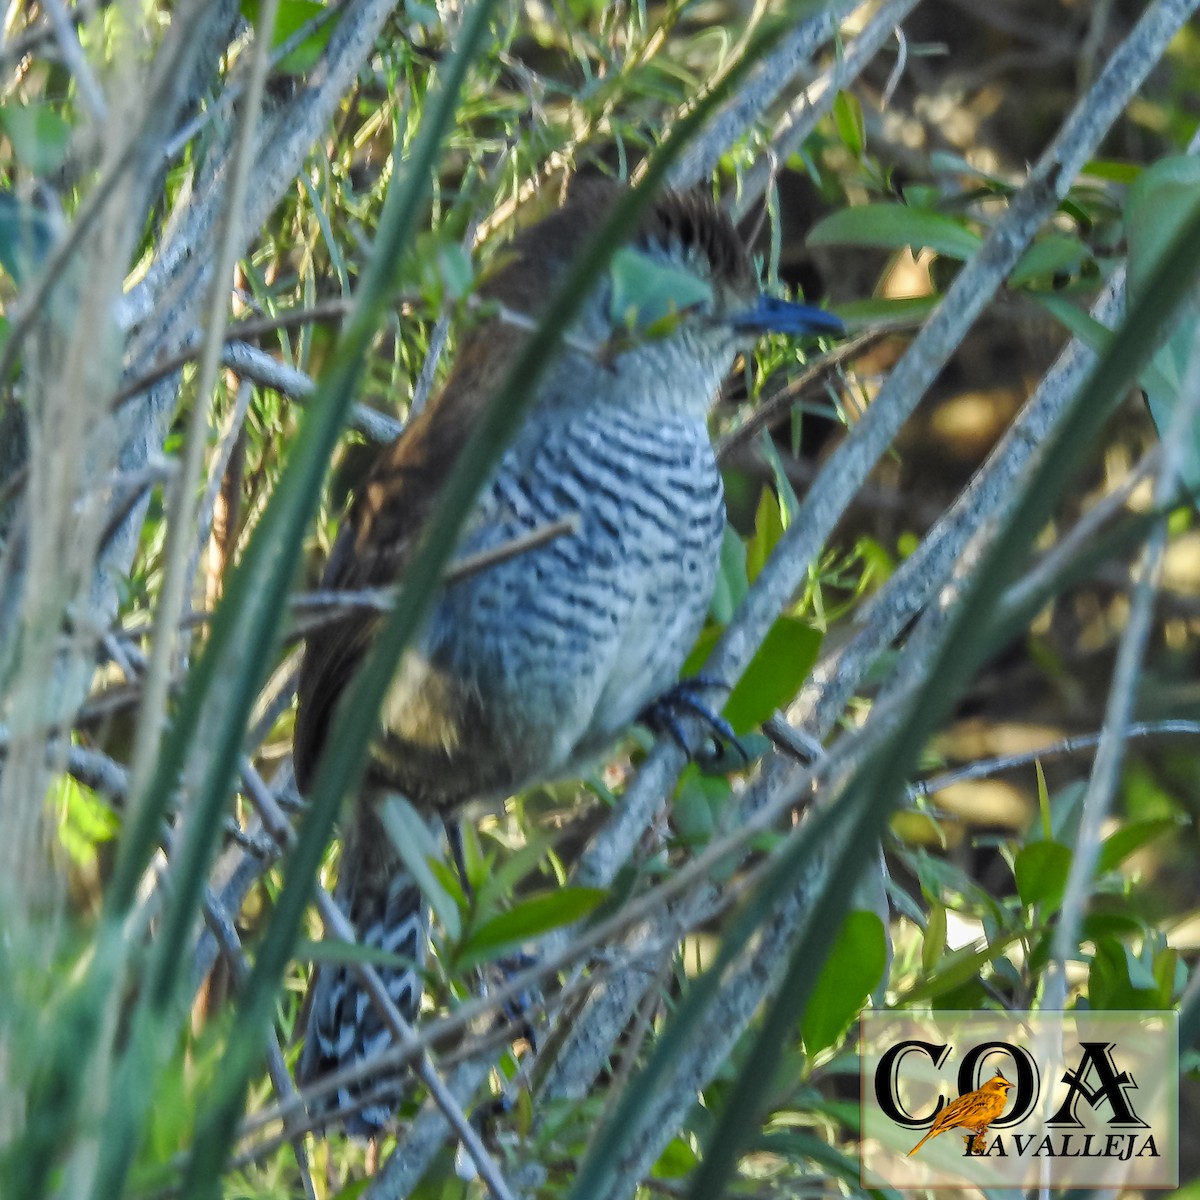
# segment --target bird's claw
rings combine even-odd
[[[728,690],[729,684],[712,677],[701,675],[682,680],[655,699],[639,715],[639,721],[655,733],[665,733],[676,743],[690,761],[698,761],[702,756],[689,745],[682,722],[683,717],[695,717],[704,723],[718,745],[717,753],[705,755],[706,759],[719,758],[721,745],[731,746],[748,766],[750,759],[730,723],[701,698],[699,693],[705,690],[717,689]]]

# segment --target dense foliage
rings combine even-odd
[[[1197,645],[1200,174],[1195,151],[1200,64],[1194,0],[1096,4],[963,0],[521,5],[298,0],[85,6],[10,4],[0,64],[0,1076],[0,1195],[18,1197],[534,1195],[548,1197],[858,1193],[856,1016],[867,1003],[899,1009],[1180,1009],[1184,1114],[1196,1105]],[[506,235],[581,171],[715,191],[743,223],[771,289],[831,304],[851,328],[845,343],[768,342],[730,381],[711,418],[731,512],[718,588],[690,667],[732,684],[724,710],[745,750],[687,765],[674,741],[635,730],[590,777],[535,789],[464,826],[465,882],[440,846],[410,830],[436,919],[423,1022],[393,1070],[412,1082],[391,1134],[371,1148],[313,1129],[290,1078],[301,999],[314,960],[371,961],[339,936],[330,900],[339,805],[356,784],[389,671],[453,551],[453,533],[520,411],[522,380],[497,381],[498,393],[403,590],[307,802],[296,796],[289,761],[298,638],[330,608],[314,588],[346,501],[373,453],[439,385]],[[480,1146],[459,1149],[450,1121],[470,1121]],[[528,954],[518,978],[497,979],[495,962]],[[1184,1193],[1196,1188],[1196,1148],[1184,1147]],[[534,348],[563,334],[553,309]]]

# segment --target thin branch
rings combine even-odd
[[[928,797],[957,784],[991,777],[1053,758],[1080,754],[1093,749],[1101,743],[1104,732],[1069,736],[1035,750],[983,759],[914,783],[909,789],[909,799]],[[1132,723],[1123,731],[1126,741],[1141,738],[1175,736],[1200,736],[1200,722],[1176,719]]]
[[[293,609],[300,614],[314,614],[315,619],[299,621],[288,633],[289,637],[305,636],[315,628],[319,628],[339,619],[348,611],[363,609],[388,613],[394,606],[400,588],[393,586],[350,590],[321,590],[295,595],[291,602]],[[448,565],[443,577],[444,584],[450,585],[563,537],[577,534],[580,528],[580,514],[570,513],[495,546],[457,558]],[[210,614],[193,614],[193,619],[207,619]]]
[[[724,463],[762,429],[771,427],[788,416],[803,393],[812,385],[824,380],[850,361],[860,356],[884,338],[900,330],[890,325],[886,330],[869,330],[837,346],[821,356],[806,363],[803,371],[785,386],[760,403],[743,422],[719,440],[715,448],[718,461]]]
[[[774,47],[759,66],[708,124],[704,131],[681,155],[669,174],[670,186],[681,189],[693,187],[710,178],[723,154],[750,131],[816,51],[832,38],[839,22],[857,7],[857,0],[840,0],[823,6],[814,16],[802,21]]]
[[[333,298],[307,307],[285,310],[271,315],[247,319],[230,323],[221,333],[228,350],[228,343],[258,338],[275,331],[345,316],[349,308],[349,301],[342,298]],[[137,378],[122,385],[109,402],[109,410],[114,410],[159,382],[174,375],[184,366],[198,358],[203,350],[201,344],[191,344],[153,364]]]
[[[770,157],[777,161],[787,161],[813,131],[819,121],[831,111],[836,96],[858,78],[875,56],[893,36],[894,32],[920,0],[889,0],[872,15],[868,23],[832,67],[810,85],[792,105],[773,130]],[[743,178],[734,209],[735,218],[741,220],[761,199],[770,184],[771,172],[767,158]]]
[[[308,400],[316,388],[311,377],[301,370],[284,363],[258,348],[236,341],[227,344],[222,351],[222,363],[236,374],[302,402]],[[404,429],[404,422],[361,402],[353,406],[349,425],[377,444],[387,444],[396,439]]]

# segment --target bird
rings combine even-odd
[[[950,1129],[959,1128],[969,1129],[970,1133],[966,1139],[968,1150],[986,1133],[987,1127],[1003,1113],[1006,1105],[1008,1092],[1014,1085],[998,1073],[976,1090],[960,1096],[938,1112],[930,1129],[908,1153],[908,1158],[913,1155],[931,1138]]]
[[[717,574],[725,523],[723,492],[705,417],[737,355],[770,330],[795,336],[844,333],[840,319],[823,309],[764,295],[746,248],[727,214],[703,192],[662,191],[649,203],[634,235],[614,253],[613,266],[593,285],[564,341],[538,381],[525,419],[480,491],[456,550],[462,556],[493,549],[568,517],[574,530],[444,586],[418,637],[397,663],[371,745],[366,781],[345,820],[335,898],[363,943],[393,952],[407,964],[378,968],[390,995],[407,1020],[419,1011],[428,923],[421,895],[379,820],[379,798],[399,792],[424,819],[450,819],[469,802],[500,802],[530,785],[576,775],[671,690],[703,624]],[[479,289],[482,319],[464,333],[442,389],[379,455],[342,522],[320,586],[351,590],[399,583],[458,451],[580,251],[613,210],[628,185],[593,177],[574,182],[563,205],[515,236]],[[339,699],[363,661],[382,617],[357,608],[309,635],[302,661],[294,736],[294,770],[301,793],[311,784]],[[297,1072],[300,1083],[379,1054],[393,1039],[350,968],[324,963],[311,981],[305,1042]],[[327,1106],[356,1111],[343,1124],[352,1136],[371,1137],[389,1121],[397,1095],[361,1085],[340,1089]]]

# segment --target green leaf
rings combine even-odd
[[[1181,828],[1181,822],[1170,817],[1133,822],[1124,825],[1103,841],[1097,864],[1098,873],[1103,873],[1114,870],[1132,854],[1151,841]]]
[[[1178,950],[1166,945],[1154,955],[1152,971],[1158,991],[1157,1006],[1165,1009],[1173,1007],[1176,996],[1182,993],[1188,982],[1189,976],[1186,964],[1182,960]]]
[[[1072,852],[1068,847],[1053,841],[1035,841],[1027,844],[1018,852],[1014,868],[1018,893],[1023,904],[1030,906],[1041,903],[1053,908],[1061,901],[1072,859]]]
[[[1130,297],[1141,294],[1181,227],[1200,204],[1200,160],[1186,155],[1166,158],[1145,169],[1130,189],[1126,209],[1126,232],[1129,245],[1128,270]],[[1195,329],[1200,307],[1194,294],[1188,319],[1176,323],[1165,344],[1155,353],[1153,361],[1162,378],[1144,381],[1148,404],[1160,437],[1168,437],[1175,413],[1183,400],[1182,390],[1191,373],[1191,360],[1196,351]],[[1194,422],[1183,433],[1185,457],[1181,470],[1184,483],[1194,496],[1200,496],[1200,424]]]
[[[923,969],[927,973],[934,971],[945,950],[947,931],[947,911],[944,904],[934,900],[930,904],[922,946],[921,960]]]
[[[0,126],[9,137],[16,160],[35,175],[44,175],[57,169],[65,159],[72,129],[66,120],[50,107],[43,104],[22,105],[11,103],[0,107]]]
[[[480,909],[494,907],[514,889],[518,883],[531,873],[552,848],[554,840],[549,833],[533,835],[518,850],[503,857],[498,867],[491,866],[476,885],[476,903]],[[495,854],[489,854],[489,862],[494,858]]]
[[[1091,251],[1079,238],[1065,234],[1053,233],[1034,242],[1020,259],[1008,277],[1009,287],[1019,287],[1040,276],[1050,276],[1066,271],[1074,273],[1091,257]]]
[[[683,1138],[677,1137],[670,1141],[651,1170],[651,1177],[662,1179],[676,1179],[688,1175],[698,1161],[695,1152]]]
[[[318,0],[279,0],[271,44],[272,51],[277,50],[318,17],[329,12],[329,5]],[[319,60],[337,25],[337,17],[333,16],[315,27],[311,33],[273,66],[273,70],[280,74],[298,75],[308,72]],[[241,7],[242,14],[257,28],[262,0],[243,0]]]
[[[1137,1010],[1157,1007],[1159,1003],[1159,991],[1158,982],[1150,971],[1135,958],[1125,945],[1113,938],[1103,938],[1096,943],[1089,969],[1088,982],[1088,1000],[1094,1010]]]
[[[1164,158],[1143,171],[1130,189],[1126,205],[1125,220],[1129,246],[1129,289],[1132,296],[1139,296],[1144,292],[1151,275],[1160,264],[1172,241],[1193,211],[1200,195],[1200,159],[1183,155]]]
[[[736,532],[727,524],[724,530],[720,556],[720,563],[713,593],[709,603],[709,610],[714,620],[723,626],[731,620],[734,612],[746,596],[749,586],[746,561],[746,547]],[[708,648],[715,644],[715,635],[710,642]],[[690,669],[698,670],[698,663]],[[683,672],[688,674],[688,667]],[[689,658],[690,663],[694,655]]]
[[[378,815],[393,845],[408,871],[442,923],[451,939],[457,941],[462,931],[460,911],[457,903],[432,868],[431,861],[441,858],[439,847],[425,822],[406,799],[393,793],[379,804]]]
[[[1037,302],[1054,316],[1076,338],[1095,353],[1100,353],[1110,345],[1114,336],[1113,331],[1094,319],[1091,315],[1063,296],[1047,293],[1036,293]],[[1173,387],[1169,379],[1156,364],[1157,358],[1144,366],[1139,373],[1139,381],[1149,395],[1152,391],[1169,392]]]
[[[923,296],[900,298],[873,298],[846,302],[838,305],[838,314],[851,332],[867,327],[874,328],[888,327],[905,328],[921,324],[933,311],[942,298],[938,293]]]
[[[810,232],[807,240],[810,245],[856,245],[892,248],[928,248],[951,259],[966,260],[978,249],[982,239],[960,221],[936,212],[894,203],[875,203],[838,211],[821,220]]]
[[[685,773],[671,807],[671,819],[673,827],[681,840],[690,845],[698,846],[707,844],[717,826],[713,797],[707,785],[718,781],[705,778],[694,769]],[[728,787],[726,783],[724,795],[728,796]]]
[[[1023,929],[1003,934],[981,948],[965,947],[946,955],[937,971],[916,985],[897,1000],[896,1008],[910,1008],[919,1001],[925,1001],[973,980],[983,967],[1001,955],[1006,948],[1016,940],[1029,934],[1029,930]]]
[[[778,497],[769,487],[762,487],[754,524],[754,533],[746,545],[745,565],[747,578],[751,583],[757,578],[786,529],[785,515]]]
[[[461,969],[466,970],[504,951],[551,930],[569,925],[589,915],[608,896],[605,888],[564,887],[540,894],[523,901],[510,910],[484,922],[467,936],[456,961]]]
[[[1081,174],[1125,185],[1134,183],[1144,168],[1137,164],[1118,160],[1092,159],[1084,167]]]
[[[855,158],[861,159],[864,153],[866,137],[865,124],[861,106],[855,94],[843,91],[838,93],[835,99],[832,112],[834,123],[840,137]]]
[[[785,530],[795,513],[799,510],[799,503],[776,443],[767,430],[763,428],[758,439],[758,446],[763,457],[771,469],[774,486],[778,501],[782,526]]]
[[[49,790],[48,802],[56,807],[59,813],[58,834],[61,844],[75,862],[83,864],[93,862],[97,845],[112,840],[120,830],[120,819],[110,806],[98,796],[96,792],[67,775],[55,777]]]
[[[738,734],[754,729],[781,707],[793,699],[812,670],[823,639],[821,632],[800,619],[784,616],[776,620],[741,678],[733,689],[723,709],[723,714]]]
[[[464,246],[457,242],[439,245],[437,256],[438,265],[446,295],[452,300],[459,300],[469,292],[474,280],[474,267],[472,259]]]
[[[712,301],[712,286],[684,268],[651,256],[643,251],[627,246],[612,254],[609,271],[611,288],[610,315],[613,327],[643,334],[671,321],[682,313]]]
[[[1052,840],[1053,832],[1052,811],[1049,792],[1043,768],[1040,759],[1034,762],[1042,836],[1043,840]]]
[[[848,914],[833,948],[822,969],[804,1014],[801,1028],[805,1050],[810,1058],[836,1043],[859,1013],[866,999],[883,978],[887,957],[886,941],[883,923],[874,912],[856,911]]]

